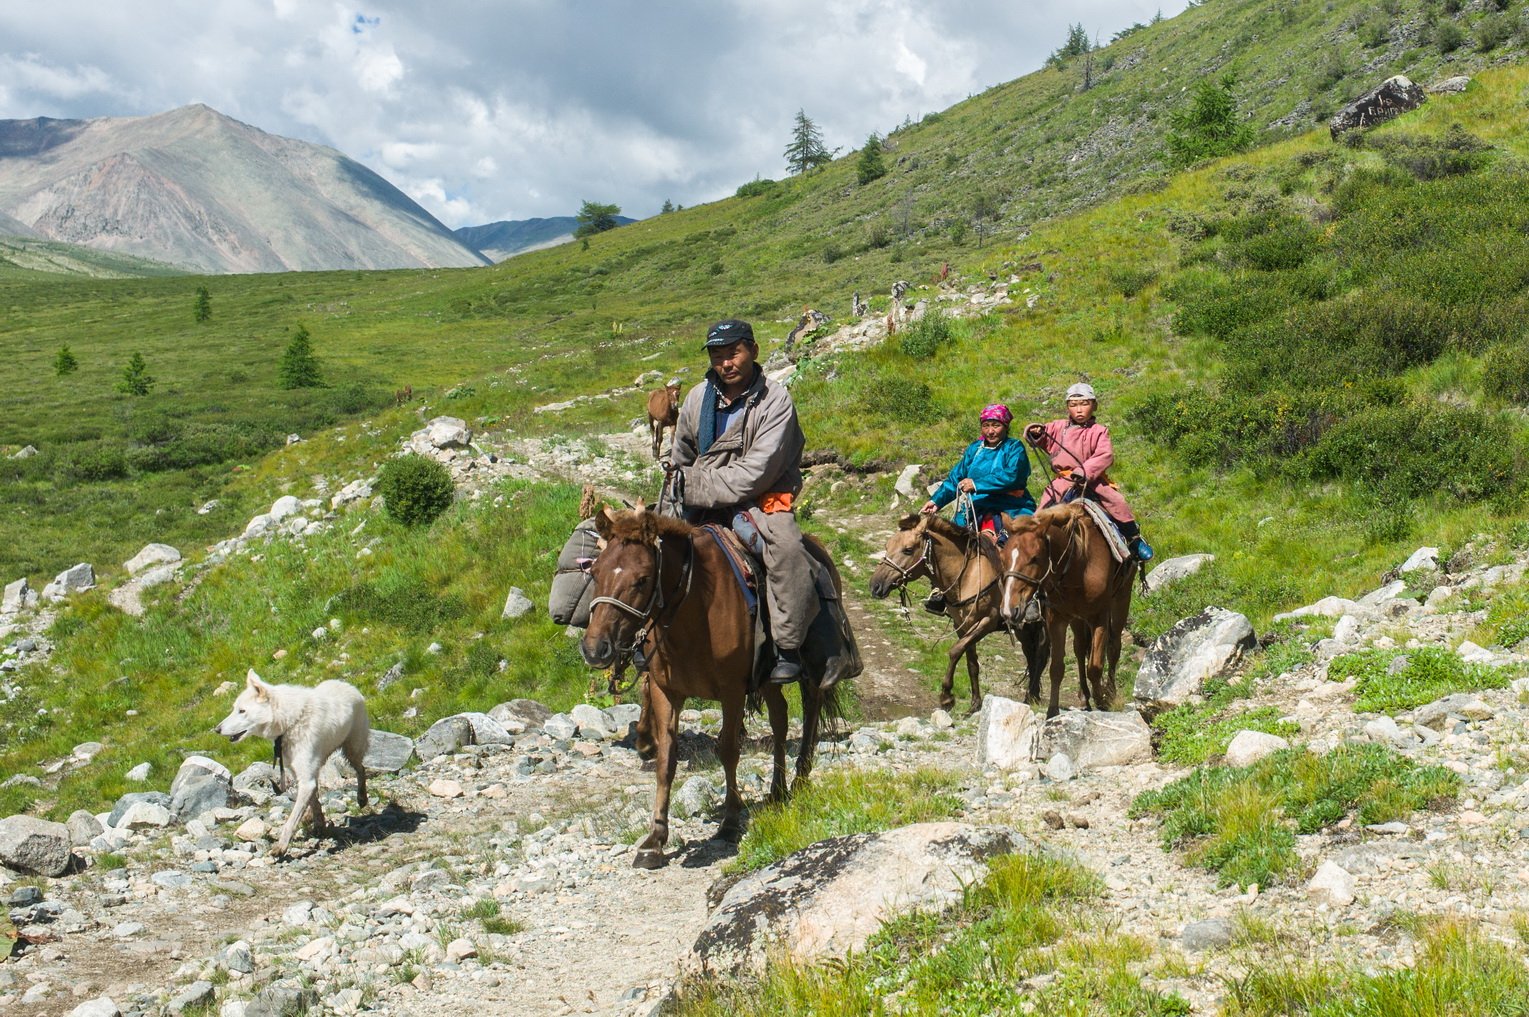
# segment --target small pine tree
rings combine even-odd
[[[210,320],[211,312],[210,294],[206,286],[198,286],[196,293],[196,298],[194,310],[195,322],[204,323]]]
[[[1194,86],[1189,106],[1172,111],[1169,118],[1170,130],[1166,140],[1170,163],[1176,168],[1182,168],[1200,160],[1233,154],[1249,147],[1254,139],[1254,127],[1240,118],[1233,90],[1236,83],[1235,75],[1228,73],[1218,79],[1203,79]]]
[[[305,326],[299,325],[285,350],[279,365],[278,372],[280,386],[284,389],[314,388],[323,386],[320,365],[313,353],[310,335]]]
[[[157,379],[147,374],[146,363],[140,352],[135,352],[124,369],[122,379],[118,385],[118,391],[133,396],[146,396]]]
[[[589,236],[615,228],[620,225],[617,219],[621,211],[620,207],[614,204],[601,203],[585,200],[575,217],[577,225],[573,236],[586,240]]]
[[[868,137],[862,149],[857,166],[857,177],[860,184],[865,185],[885,175],[887,171],[883,157],[883,142],[879,135],[873,132]]]
[[[56,375],[62,377],[74,373],[78,368],[78,362],[67,344],[59,348],[54,363]]]
[[[454,487],[450,472],[443,464],[423,456],[412,454],[386,461],[379,472],[377,490],[383,498],[386,511],[394,519],[407,526],[427,525],[449,508],[454,498]]]
[[[676,210],[676,209],[671,199],[666,199],[661,208],[661,214],[665,214],[670,213]]]

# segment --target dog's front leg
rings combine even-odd
[[[309,777],[299,778],[297,791],[291,812],[281,831],[278,841],[272,851],[273,855],[279,857],[285,855],[304,813],[311,806],[317,809],[317,781]]]

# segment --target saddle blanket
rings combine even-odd
[[[1086,498],[1082,503],[1100,531],[1104,534],[1113,558],[1120,563],[1135,559],[1115,523],[1100,503]]]

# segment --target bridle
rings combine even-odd
[[[595,597],[590,602],[591,613],[597,605],[607,604],[638,619],[639,625],[630,644],[619,650],[628,656],[634,656],[647,639],[650,632],[657,626],[660,637],[664,627],[658,622],[665,609],[677,609],[689,595],[694,571],[694,540],[688,540],[681,575],[677,584],[678,598],[671,605],[665,596],[664,585],[662,537],[656,535],[650,548],[654,557],[654,585],[645,607],[638,608],[616,597],[606,596]]]

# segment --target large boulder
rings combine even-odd
[[[208,757],[200,755],[191,755],[183,761],[171,783],[169,794],[173,798],[183,786],[191,781],[210,777],[221,781],[225,784],[231,785],[232,773],[226,766]]]
[[[941,908],[960,901],[964,888],[985,877],[991,857],[1038,849],[1016,831],[1005,827],[980,827],[954,822],[915,824],[882,833],[855,834],[818,842],[740,880],[729,889],[694,943],[688,966],[707,974],[729,976],[762,970],[767,954],[778,950],[791,962],[805,964],[862,950],[868,937],[893,915],[904,910]]]
[[[1329,122],[1330,136],[1334,141],[1345,131],[1378,125],[1419,106],[1426,101],[1426,94],[1423,88],[1404,76],[1398,75],[1388,79],[1376,88],[1340,109]]]
[[[466,448],[471,444],[472,432],[466,422],[458,418],[442,416],[431,420],[422,431],[430,446],[437,449]]]
[[[162,807],[168,815],[172,800],[170,795],[158,791],[134,792],[126,793],[117,800],[107,820],[107,826],[117,827],[128,811],[136,805],[145,803]]]
[[[63,824],[24,815],[13,815],[0,820],[0,864],[20,873],[53,877],[62,876],[68,871],[71,855],[71,836],[68,828]]]
[[[1144,586],[1149,594],[1196,573],[1202,568],[1215,560],[1215,555],[1207,553],[1198,553],[1165,559],[1145,574]]]
[[[402,770],[415,755],[415,746],[413,740],[404,735],[373,729],[369,736],[369,744],[362,763],[368,772],[396,773]]]
[[[994,695],[986,695],[983,700],[978,721],[978,762],[983,768],[1014,769],[1031,763],[1035,759],[1037,738],[1039,733],[1037,716],[1027,704]]]
[[[1153,643],[1138,673],[1134,691],[1135,704],[1149,716],[1182,704],[1200,693],[1205,681],[1226,671],[1257,644],[1253,629],[1246,616],[1217,607],[1208,607],[1200,614],[1181,620]]]
[[[415,742],[415,751],[420,761],[428,761],[438,756],[456,753],[462,747],[473,743],[473,730],[471,722],[465,716],[451,716],[437,721]]]
[[[1135,709],[1116,712],[1069,710],[1045,721],[1040,730],[1039,755],[1048,761],[1059,754],[1066,755],[1076,771],[1109,766],[1126,765],[1151,761],[1151,729]]]

